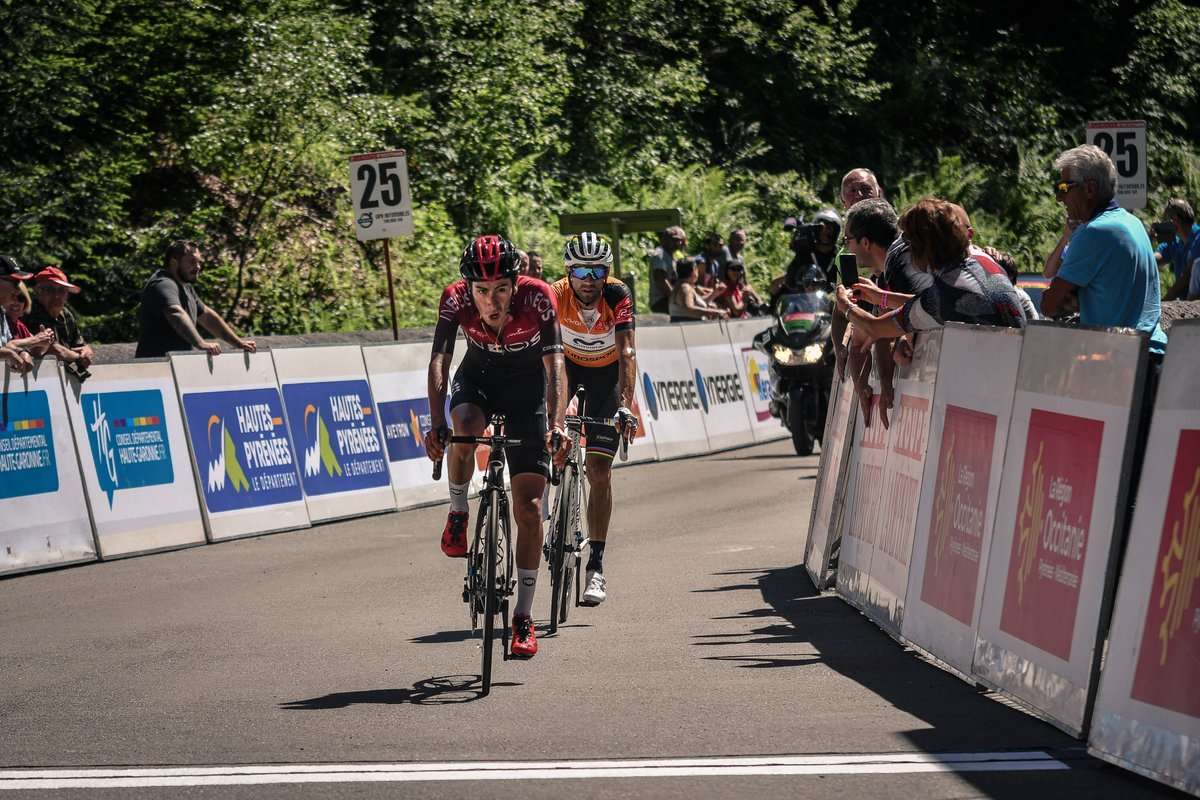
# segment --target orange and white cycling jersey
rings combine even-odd
[[[565,277],[551,286],[557,300],[564,352],[568,361],[583,367],[605,367],[616,363],[618,359],[615,332],[633,329],[634,321],[632,296],[624,282],[608,277],[601,296],[594,309],[583,309]]]

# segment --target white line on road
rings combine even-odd
[[[342,764],[310,764],[48,769],[0,769],[0,790],[75,789],[100,789],[324,783],[529,780],[647,777],[723,777],[757,775],[846,775],[1064,770],[1070,767],[1042,751],[976,753],[903,753],[807,756],[796,755],[628,760]]]

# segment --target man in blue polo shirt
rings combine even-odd
[[[1063,152],[1053,163],[1060,176],[1054,187],[1057,199],[1067,208],[1067,224],[1061,238],[1045,265],[1044,274],[1053,279],[1042,300],[1042,312],[1053,317],[1069,294],[1077,292],[1080,308],[1080,322],[1085,325],[1137,328],[1150,334],[1150,352],[1160,359],[1165,350],[1167,338],[1160,325],[1160,290],[1153,248],[1142,223],[1114,201],[1117,178],[1115,165],[1104,151],[1094,145],[1083,145]]]

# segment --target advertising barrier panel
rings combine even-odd
[[[310,524],[270,352],[258,353],[226,353],[213,357],[200,353],[172,354],[171,364],[182,407],[207,532],[211,541],[305,527]]]
[[[876,527],[871,536],[874,543],[865,602],[865,612],[892,636],[899,636],[907,591],[910,561],[925,460],[928,432],[943,332],[938,330],[918,335],[914,343],[914,357],[909,365],[897,368],[894,377],[894,401],[889,416],[888,446],[882,484],[873,485],[873,491],[880,495],[878,516],[874,517]]]
[[[973,669],[975,675],[983,682],[1034,707],[1074,736],[1083,731],[1100,652],[1097,640],[1123,514],[1128,488],[1123,482],[1133,451],[1131,418],[1140,400],[1146,355],[1145,335],[1132,332],[1069,328],[1034,323],[1025,330],[985,585]]]
[[[772,416],[770,406],[773,396],[770,375],[770,362],[769,357],[753,348],[754,336],[769,326],[770,319],[759,320],[736,320],[724,323],[740,374],[753,436],[756,442],[774,441],[789,436],[788,431],[777,418]]]
[[[857,608],[865,611],[867,604],[867,586],[880,516],[888,511],[883,508],[884,474],[890,442],[890,432],[881,422],[879,412],[878,378],[872,375],[872,409],[870,426],[866,425],[857,403],[857,411],[853,445],[850,459],[851,471],[846,504],[842,520],[836,585],[837,593]]]
[[[84,385],[68,379],[66,399],[93,524],[102,559],[205,543],[204,529],[177,395],[170,366],[166,360],[143,360],[126,364],[101,364],[91,367],[91,377]]]
[[[294,450],[299,461],[301,483],[312,522],[395,510],[384,440],[359,345],[279,349],[272,352]]]
[[[684,339],[704,418],[710,451],[754,443],[754,439],[746,406],[746,393],[727,334],[719,325],[691,325],[683,328]]]
[[[938,370],[948,379],[938,381],[935,392],[902,630],[903,637],[967,677],[971,671],[980,602],[999,490],[1022,342],[1020,330],[951,323],[944,329]]]
[[[96,550],[65,403],[61,372],[57,360],[47,358],[38,362],[34,371],[24,376],[13,374],[5,364],[0,387],[0,575],[95,560]]]
[[[1172,326],[1170,344],[1157,396],[1131,530],[1129,535],[1090,732],[1089,752],[1098,757],[1200,796],[1200,370],[1195,369],[1195,355],[1200,349],[1200,321],[1180,321]]]
[[[362,352],[372,393],[376,401],[396,507],[401,508],[447,499],[446,480],[432,481],[432,464],[424,449],[423,436],[431,427],[427,387],[427,378],[431,347],[429,343],[406,343],[364,346]]]
[[[828,578],[830,555],[844,514],[849,475],[850,446],[857,413],[852,381],[837,381],[836,376],[831,389],[830,406],[823,439],[808,536],[804,551],[805,568],[815,588],[819,590],[823,589]]]
[[[709,448],[703,406],[684,343],[683,332],[679,326],[642,328],[637,331],[639,382],[644,402],[643,413],[655,443],[658,459],[664,459],[708,452]]]

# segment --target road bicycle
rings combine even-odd
[[[552,470],[551,484],[556,487],[550,518],[551,528],[543,548],[551,579],[551,598],[548,633],[555,634],[560,623],[566,623],[571,607],[581,605],[581,554],[587,538],[584,528],[588,498],[583,473],[584,452],[581,444],[582,430],[585,425],[612,426],[620,433],[620,458],[627,461],[629,440],[636,430],[636,418],[595,418],[582,415],[586,396],[585,388],[579,387],[575,396],[580,415],[567,415],[564,423],[572,445],[562,470]]]
[[[481,633],[481,696],[487,696],[491,690],[493,654],[497,616],[500,616],[501,650],[503,661],[511,658],[509,599],[515,587],[514,570],[514,550],[510,521],[508,496],[505,487],[505,448],[522,446],[522,440],[506,437],[505,432],[505,415],[493,414],[490,421],[493,434],[482,436],[442,436],[443,443],[481,445],[489,448],[488,463],[483,483],[475,532],[467,557],[467,564],[462,597],[468,606],[473,633]],[[433,480],[439,482],[443,463],[441,459],[434,463]]]

